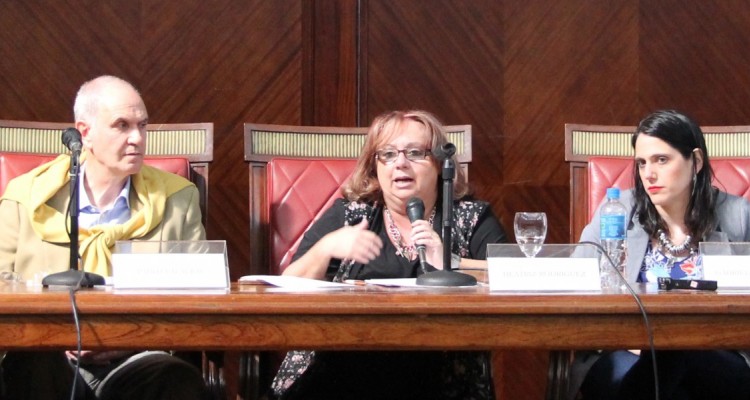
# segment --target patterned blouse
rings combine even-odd
[[[327,234],[346,225],[356,225],[364,218],[368,218],[370,230],[378,234],[385,245],[381,254],[367,265],[357,264],[349,260],[332,259],[327,274],[328,280],[390,278],[412,278],[421,273],[418,260],[411,260],[399,254],[397,246],[392,243],[387,232],[387,228],[383,222],[383,205],[346,201],[339,198],[305,234],[293,259],[297,259],[307,252],[319,240]],[[452,253],[464,258],[485,259],[487,243],[507,243],[506,234],[487,202],[472,200],[460,200],[454,202],[452,232]],[[441,234],[442,226],[442,213],[437,212],[433,221],[433,229]],[[439,211],[441,204],[435,204]]]
[[[681,257],[673,257],[663,252],[660,248],[649,243],[646,252],[638,279],[639,282],[657,282],[657,278],[664,277],[669,277],[675,279],[703,279],[702,256],[698,251]]]
[[[442,399],[483,400],[494,399],[489,352],[471,351],[295,351],[288,352],[272,384],[270,397],[284,399],[339,398],[376,399]],[[306,253],[323,236],[345,225],[355,225],[365,218],[369,220],[369,229],[378,234],[384,244],[381,254],[365,266],[346,260],[332,260],[326,276],[330,279],[410,278],[422,273],[418,260],[408,260],[389,239],[383,216],[383,207],[378,205],[339,200],[306,232],[294,259]],[[486,259],[486,244],[507,242],[504,231],[486,202],[463,200],[454,202],[452,232],[452,252],[463,257]],[[433,219],[433,228],[441,233],[442,217],[438,211]]]

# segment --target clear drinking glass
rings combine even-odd
[[[547,218],[545,212],[516,212],[514,222],[514,229],[516,240],[520,248],[527,257],[534,257],[541,249],[546,237],[547,229]]]

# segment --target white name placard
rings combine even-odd
[[[229,289],[229,273],[227,265],[226,246],[225,241],[181,241],[159,242],[117,241],[112,257],[113,284],[115,289]]]
[[[538,257],[534,258],[512,257],[488,257],[488,272],[490,291],[601,291],[598,262],[596,258]]]
[[[704,280],[716,280],[718,289],[729,288],[750,288],[750,256],[744,255],[710,255],[704,254],[703,258]]]

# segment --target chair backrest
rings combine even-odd
[[[630,138],[637,127],[570,124],[565,124],[566,161],[570,163],[570,242],[577,242],[583,229],[588,222],[605,196],[607,187],[617,186],[624,190],[633,186],[633,155]],[[750,126],[713,126],[701,128],[705,135],[711,163],[715,176],[714,185],[726,192],[750,198]]]
[[[355,159],[310,159],[274,158],[267,164],[267,203],[270,207],[268,232],[270,243],[269,266],[271,274],[280,274],[289,264],[298,247],[304,233],[336,199],[341,198],[341,188],[351,175],[356,164]]]
[[[8,182],[19,175],[23,174],[40,165],[53,160],[57,156],[51,155],[32,154],[22,153],[12,153],[0,152],[0,196],[4,193],[7,186]],[[187,158],[177,157],[163,158],[145,158],[144,163],[162,170],[176,174],[188,179],[190,178],[190,165]]]
[[[52,160],[55,156],[49,155],[17,153],[4,153],[0,152],[0,197],[5,191],[5,189],[9,181],[18,176],[29,171],[34,168],[44,163]]]
[[[633,158],[607,157],[593,157],[589,160],[588,169],[588,182],[589,188],[587,201],[588,205],[587,220],[591,220],[597,208],[604,199],[606,195],[607,188],[613,187],[617,187],[623,190],[633,187]]]
[[[187,124],[151,124],[147,125],[148,139],[147,153],[144,162],[149,165],[183,176],[195,183],[199,191],[201,208],[204,227],[207,227],[208,213],[208,189],[209,163],[213,161],[213,123],[189,123]],[[68,152],[61,140],[61,134],[64,129],[71,127],[70,123],[0,120],[0,164],[0,193],[4,192],[7,182],[14,177],[52,159],[62,153]]]
[[[340,189],[352,173],[364,142],[368,129],[363,127],[324,127],[251,124],[244,125],[245,161],[249,163],[250,191],[250,222],[251,258],[249,274],[280,274],[290,262],[305,231],[332,203],[335,199],[341,197]],[[471,159],[471,125],[446,126],[450,141],[457,146],[457,159],[465,170]]]

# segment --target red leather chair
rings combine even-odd
[[[356,164],[356,159],[310,159],[274,158],[267,164],[267,201],[270,206],[268,216],[270,256],[270,274],[280,274],[290,263],[305,232],[332,204],[336,198],[342,198],[340,189],[352,173]]]
[[[4,193],[7,185],[9,181],[17,176],[29,171],[34,168],[44,163],[52,160],[55,156],[34,154],[14,153],[0,153],[0,196]]]
[[[290,264],[304,234],[313,223],[319,219],[335,200],[342,197],[341,188],[352,174],[356,164],[355,159],[300,159],[279,157],[270,159],[266,167],[266,194],[268,233],[269,274],[278,275]],[[274,352],[259,354],[259,361],[264,367],[257,379],[259,387],[267,387],[283,359],[284,353]],[[260,397],[263,393],[255,393]]]
[[[711,163],[714,173],[714,178],[713,185],[722,190],[735,195],[744,197],[750,201],[750,159],[725,159],[711,159]]]
[[[257,124],[247,123],[244,127],[245,160],[249,166],[250,247],[251,257],[249,268],[243,275],[256,274],[280,274],[289,264],[298,247],[304,233],[341,194],[340,189],[353,172],[368,129],[363,127],[330,127]],[[240,369],[249,375],[240,378],[240,395],[246,399],[261,398],[275,373],[279,361],[277,352],[242,356]],[[446,126],[451,142],[456,144],[459,164],[465,169],[471,160],[471,125],[466,125]]]
[[[632,172],[633,162],[633,158],[618,158],[596,157],[590,159],[588,168],[589,178],[588,219],[590,220],[605,197],[607,188],[612,187],[617,187],[622,190],[633,187],[633,177]]]

